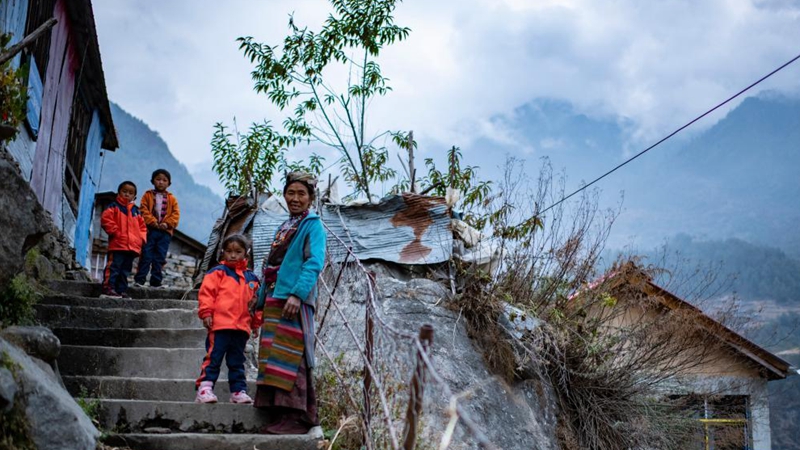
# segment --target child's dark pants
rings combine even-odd
[[[139,255],[135,252],[131,251],[109,251],[107,255],[107,262],[104,274],[103,291],[107,293],[112,290],[119,294],[126,292],[128,288],[128,277],[132,271],[133,260]]]
[[[159,286],[162,284],[163,276],[162,270],[166,262],[166,257],[171,240],[171,236],[167,231],[152,228],[148,228],[147,237],[147,241],[144,245],[135,277],[135,281],[140,284],[144,284],[146,280],[148,273],[150,273],[150,286]]]
[[[246,391],[247,387],[244,364],[245,360],[245,348],[250,334],[240,330],[226,330],[209,331],[206,341],[207,352],[202,363],[200,376],[195,383],[199,387],[201,381],[210,381],[216,384],[220,372],[223,356],[227,362],[230,393]]]

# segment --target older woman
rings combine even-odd
[[[318,277],[323,268],[326,251],[326,234],[319,216],[310,210],[315,194],[316,179],[308,173],[293,172],[287,175],[283,194],[291,216],[277,230],[264,266],[262,284],[256,309],[263,311],[264,322],[261,328],[257,388],[254,406],[269,411],[269,422],[262,431],[271,434],[305,434],[312,427],[318,424],[316,400],[312,376],[314,364],[314,313],[317,294],[316,285]]]

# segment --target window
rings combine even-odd
[[[709,396],[695,395],[680,397],[682,408],[690,413],[693,418],[700,424],[695,440],[697,449],[710,450],[748,450],[752,448],[749,421],[749,400],[747,396],[718,395]]]

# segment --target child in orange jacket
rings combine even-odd
[[[162,285],[163,275],[162,270],[165,264],[172,236],[179,223],[180,213],[176,197],[166,190],[171,184],[171,175],[166,169],[157,169],[152,174],[151,179],[154,189],[148,191],[143,195],[140,206],[141,213],[147,227],[147,242],[142,253],[134,280],[137,286],[143,286],[149,273],[150,277],[149,284],[153,287],[158,287]]]
[[[142,246],[146,240],[147,229],[140,213],[134,202],[137,190],[136,185],[130,181],[124,181],[119,185],[117,198],[104,211],[101,216],[101,226],[109,237],[107,261],[103,281],[103,297],[120,298],[130,298],[126,293],[128,286],[127,280],[132,268],[133,260],[140,254]]]
[[[196,382],[197,391],[196,403],[216,403],[218,399],[213,392],[213,388],[218,378],[223,358],[227,361],[231,403],[253,403],[252,399],[248,397],[244,364],[245,360],[245,347],[250,334],[252,321],[249,306],[259,286],[258,280],[254,273],[247,269],[247,256],[249,245],[247,239],[240,235],[234,235],[225,239],[222,245],[223,253],[221,264],[211,269],[205,276],[198,295],[199,307],[198,315],[208,331],[206,342],[206,354],[201,365],[201,373]]]

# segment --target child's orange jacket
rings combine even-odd
[[[241,260],[236,263],[222,262],[207,273],[204,278],[198,295],[199,307],[198,316],[202,319],[212,316],[212,330],[232,329],[241,330],[249,333],[251,329],[251,318],[248,303],[254,296],[259,286],[259,281],[255,274],[247,268],[247,260]]]
[[[138,209],[133,202],[129,202],[122,197],[118,196],[116,200],[109,205],[104,211],[101,216],[101,225],[104,230],[109,236],[108,251],[132,251],[140,254],[143,244],[146,242],[147,230],[145,223]]]
[[[145,192],[141,200],[140,208],[142,216],[147,226],[151,228],[157,228],[159,223],[155,209],[156,205],[156,190],[152,189]],[[168,227],[166,231],[171,235],[177,227],[180,219],[180,212],[177,201],[174,195],[164,190],[163,195],[167,197],[166,211],[160,223],[164,223]]]

